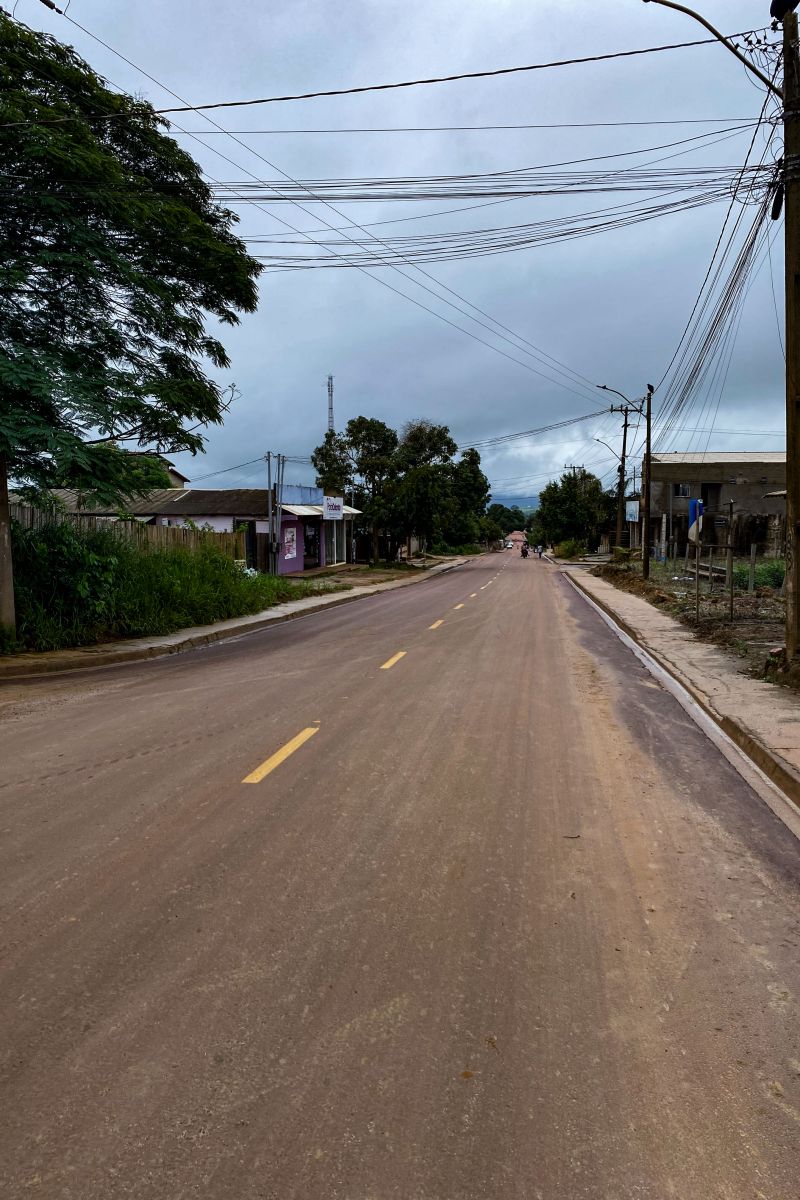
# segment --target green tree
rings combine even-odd
[[[501,528],[502,534],[506,535],[513,531],[523,530],[525,526],[525,515],[518,506],[508,507],[498,503],[493,503],[488,507],[487,516]]]
[[[120,502],[149,488],[158,477],[159,464],[125,452],[124,447],[147,447],[163,452],[202,450],[204,428],[223,419],[222,389],[206,374],[207,366],[226,367],[229,361],[222,342],[206,330],[207,315],[228,326],[256,308],[259,266],[232,231],[236,217],[215,202],[197,164],[165,132],[169,126],[146,102],[116,93],[70,48],[22,26],[0,11],[0,63],[5,81],[0,99],[0,144],[3,166],[0,236],[0,626],[14,627],[7,479],[39,489],[56,485],[73,486],[103,502]]]
[[[424,418],[408,422],[403,428],[397,452],[398,466],[402,471],[424,466],[449,464],[457,450],[457,446],[447,426],[436,424]]]
[[[537,540],[555,543],[569,539],[587,542],[592,549],[596,546],[603,531],[613,521],[616,503],[615,492],[604,492],[600,479],[584,469],[564,473],[559,481],[551,481],[540,493],[538,510],[534,515],[532,531]]]
[[[324,442],[312,452],[311,460],[316,470],[316,484],[328,495],[343,495],[346,490],[352,488],[354,484],[353,474],[354,465],[350,444],[345,436],[330,430],[325,433]]]
[[[378,419],[359,416],[348,421],[345,434],[354,473],[361,481],[364,511],[372,532],[372,561],[377,562],[379,555],[379,534],[391,521],[391,504],[390,487],[397,470],[396,455],[398,444],[397,432]]]

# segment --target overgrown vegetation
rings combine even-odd
[[[218,203],[199,166],[169,133],[169,123],[144,101],[111,88],[68,45],[28,29],[0,8],[3,84],[0,90],[0,142],[3,166],[3,201],[0,207],[0,257],[3,263],[0,314],[0,623],[13,637],[14,615],[10,529],[5,480],[40,491],[59,486],[79,489],[87,500],[118,505],[167,481],[157,456],[141,451],[201,450],[208,425],[221,423],[226,409],[216,372],[228,365],[228,355],[217,331],[257,308],[257,278],[263,268],[233,231],[237,217]]]
[[[586,553],[586,542],[573,538],[569,538],[559,543],[555,546],[555,553],[558,558],[567,559],[572,559],[577,558]]]
[[[29,531],[13,522],[12,534],[16,571],[17,634],[15,641],[7,637],[0,650],[48,650],[85,645],[118,638],[166,634],[187,626],[204,624],[260,611],[282,601],[331,588],[269,576],[249,577],[215,545],[211,533],[205,546],[194,552],[182,547],[146,549],[135,546],[110,530],[83,531],[69,524],[54,523]]]
[[[783,585],[785,573],[785,565],[783,560],[773,559],[755,564],[755,586],[759,588],[768,587],[778,589]],[[749,565],[740,564],[734,567],[734,583],[736,588],[744,589],[748,587],[749,579]]]

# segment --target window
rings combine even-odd
[[[688,498],[690,495],[690,484],[676,483],[674,486],[674,497]]]

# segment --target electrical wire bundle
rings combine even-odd
[[[706,276],[676,352],[659,386],[669,379],[654,427],[653,445],[663,452],[675,445],[677,433],[688,426],[690,411],[697,410],[694,433],[698,434],[707,425],[706,449],[709,443],[724,390],[747,294],[757,272],[769,253],[777,228],[773,229],[769,218],[774,192],[780,177],[780,165],[771,164],[768,187],[762,189],[750,224],[745,221],[746,207],[742,206],[726,238],[726,229],[736,200],[752,200],[751,175],[742,174],[742,183],[735,191]],[[775,134],[773,129],[761,154],[761,165],[765,162]]]

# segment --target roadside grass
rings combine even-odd
[[[329,580],[307,581],[247,575],[213,543],[213,533],[198,552],[181,547],[142,549],[106,530],[83,531],[67,524],[54,523],[35,530],[25,530],[15,523],[12,527],[17,633],[13,644],[0,645],[0,652],[35,650],[43,651],[88,645],[106,640],[167,634],[186,627],[259,612],[289,599],[346,589],[350,585]]]

